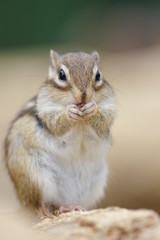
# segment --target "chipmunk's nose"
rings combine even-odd
[[[86,99],[86,92],[83,92],[81,96],[82,100],[83,105],[84,104]]]

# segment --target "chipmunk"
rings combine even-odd
[[[96,51],[90,54],[81,52],[73,53],[68,53],[60,55],[52,50],[50,52],[50,63],[47,80],[41,86],[36,96],[26,103],[26,104],[12,123],[5,141],[5,159],[8,170],[12,180],[16,188],[18,196],[24,206],[51,211],[51,209],[61,209],[60,212],[66,211],[72,206],[76,211],[78,206],[87,209],[95,207],[97,202],[103,197],[107,179],[108,170],[106,161],[110,145],[110,129],[116,114],[117,107],[114,93],[112,88],[102,75],[99,64],[99,55]]]

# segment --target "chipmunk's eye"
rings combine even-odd
[[[59,79],[64,80],[62,81],[66,81],[66,75],[63,69],[61,69],[59,73]]]
[[[96,81],[99,81],[101,79],[101,75],[99,71],[97,70],[95,78]]]

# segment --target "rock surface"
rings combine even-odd
[[[46,239],[48,240],[52,239],[65,240],[84,240],[95,239],[119,240],[123,239],[124,240],[160,240],[160,219],[157,213],[153,211],[149,210],[130,210],[113,207],[109,208],[101,209],[83,212],[74,212],[62,214],[58,217],[49,218],[45,218],[39,223],[35,225],[34,230],[40,235],[42,239]]]

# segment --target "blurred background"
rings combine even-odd
[[[105,198],[99,206],[104,207],[113,205],[130,208],[151,208],[160,212],[160,125],[160,10],[160,0],[144,1],[132,0],[128,1],[108,0],[69,1],[65,0],[58,1],[52,0],[40,0],[30,1],[1,1],[0,14],[0,130],[0,209],[13,208],[19,206],[13,186],[6,171],[3,156],[3,143],[9,124],[25,101],[34,95],[47,76],[49,60],[49,51],[51,47],[60,53],[71,51],[89,51],[96,50],[100,52],[103,72],[106,78],[114,88],[119,106],[119,111],[112,132],[114,142],[109,158],[110,174]]]

